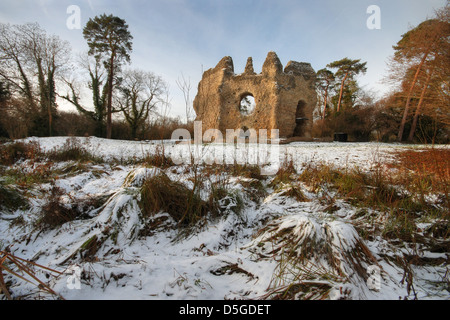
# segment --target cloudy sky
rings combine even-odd
[[[197,86],[203,71],[215,66],[222,57],[230,55],[233,59],[236,73],[243,72],[247,57],[253,57],[255,71],[260,72],[268,51],[275,51],[284,66],[289,60],[310,62],[316,71],[324,67],[330,62],[346,57],[367,61],[368,73],[359,78],[361,86],[379,96],[388,90],[380,81],[386,73],[386,61],[393,52],[392,47],[407,30],[433,15],[435,9],[445,6],[447,0],[147,0],[83,0],[0,0],[0,22],[15,24],[38,22],[48,33],[57,35],[70,42],[74,54],[87,51],[87,46],[82,36],[82,30],[88,19],[104,13],[118,16],[126,20],[133,36],[132,67],[150,71],[162,76],[170,85],[173,115],[183,115],[184,109],[182,95],[175,81],[182,76],[191,81],[192,88],[191,95],[195,96]],[[72,4],[80,7],[81,29],[68,29],[67,22],[71,15],[67,10]],[[366,22],[372,14],[366,11],[371,4],[380,7],[380,29],[369,29]]]

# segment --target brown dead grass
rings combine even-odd
[[[448,182],[450,177],[450,149],[437,149],[434,148],[430,149],[414,151],[416,150],[410,150],[399,152],[395,155],[397,162],[397,168],[409,170],[419,174],[423,174],[432,175],[439,179],[441,179]]]
[[[170,180],[165,174],[160,174],[146,179],[141,190],[141,199],[140,206],[145,216],[150,216],[162,212],[166,212],[181,226],[185,226],[194,225],[202,219],[206,217],[209,210],[208,204],[202,200],[196,191],[188,188],[180,182]]]
[[[409,150],[396,153],[395,158],[396,162],[388,166],[397,169],[398,173],[395,178],[396,183],[402,185],[410,192],[419,196],[425,202],[425,196],[432,193],[439,195],[441,205],[450,211],[450,200],[449,196],[450,186],[450,149],[442,149],[430,148],[432,149],[414,150]]]

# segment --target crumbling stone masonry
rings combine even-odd
[[[253,68],[252,57],[248,58],[244,73],[240,74],[234,74],[233,61],[231,57],[224,57],[215,67],[204,72],[202,79],[198,86],[198,92],[193,105],[197,116],[196,120],[201,121],[203,131],[210,129],[218,129],[223,133],[228,129],[267,129],[269,134],[271,129],[279,129],[279,137],[297,137],[310,138],[313,118],[313,111],[316,105],[316,94],[314,86],[316,74],[309,63],[289,61],[284,69],[278,57],[275,52],[269,52],[262,68],[262,73],[256,74]],[[255,104],[254,110],[248,114],[241,111],[241,100],[248,95],[254,98]]]

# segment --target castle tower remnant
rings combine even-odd
[[[261,74],[254,73],[252,57],[248,58],[245,70],[242,74],[235,74],[232,57],[223,57],[215,67],[204,72],[202,79],[198,86],[198,93],[194,100],[194,108],[198,121],[202,121],[202,130],[213,129],[218,129],[224,133],[226,129],[245,129],[249,128],[256,129],[279,129],[279,137],[297,137],[310,138],[313,118],[313,111],[316,105],[316,98],[315,86],[316,74],[310,64],[303,62],[289,61],[284,69],[276,53],[269,52],[263,65]],[[243,112],[241,101],[251,96],[255,105],[250,112]]]

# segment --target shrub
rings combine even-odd
[[[397,173],[394,178],[396,184],[400,185],[417,199],[423,206],[427,206],[427,199],[428,195],[435,194],[439,200],[439,204],[448,212],[450,212],[450,199],[448,195],[450,187],[450,150],[446,149],[436,149],[432,148],[423,150],[410,150],[399,152],[395,154],[395,162],[390,165],[397,169]]]
[[[241,213],[244,207],[244,201],[242,197],[237,190],[230,190],[223,186],[220,186],[216,188],[212,188],[209,198],[209,206],[212,212],[217,213],[226,214],[232,212],[238,215]]]
[[[93,155],[84,147],[79,139],[75,137],[69,137],[66,141],[64,145],[59,149],[56,148],[49,152],[47,154],[48,159],[54,161],[83,161],[102,162],[101,158]]]
[[[167,168],[175,165],[171,158],[166,155],[164,150],[164,146],[159,146],[159,144],[156,148],[156,149],[154,154],[147,153],[145,157],[141,160],[144,164],[160,168]]]
[[[208,204],[202,200],[197,192],[188,188],[180,182],[169,180],[171,179],[162,173],[155,176],[150,177],[145,180],[141,189],[141,194],[140,207],[145,216],[151,216],[160,212],[166,212],[181,226],[192,226],[207,216],[209,209]]]
[[[3,185],[3,184],[0,180],[0,208],[3,209],[15,211],[14,210],[27,206],[27,202],[23,196],[16,190],[7,186]]]
[[[297,174],[294,163],[292,158],[288,158],[287,156],[281,164],[274,178],[270,184],[268,185],[271,187],[275,187],[280,184],[288,184],[296,178],[292,176]]]
[[[39,219],[36,224],[40,227],[47,228],[45,227],[54,228],[58,227],[66,223],[74,220],[81,214],[77,209],[70,206],[64,204],[61,200],[63,194],[63,190],[57,186],[53,185],[48,195],[45,203],[42,207]]]
[[[268,195],[268,194],[265,187],[261,181],[262,180],[254,179],[246,180],[240,179],[239,182],[243,187],[243,191],[246,193],[250,200],[256,202],[256,203],[260,203],[260,201]]]
[[[235,176],[261,180],[264,178],[261,174],[261,168],[257,165],[252,165],[246,164],[242,165],[237,163],[235,163],[232,165],[227,166],[228,171],[231,175]]]
[[[40,147],[38,143],[34,142],[24,143],[26,142],[15,142],[11,143],[7,143],[0,145],[0,164],[5,165],[11,165],[22,159],[29,159],[33,160],[37,158],[40,154]]]

